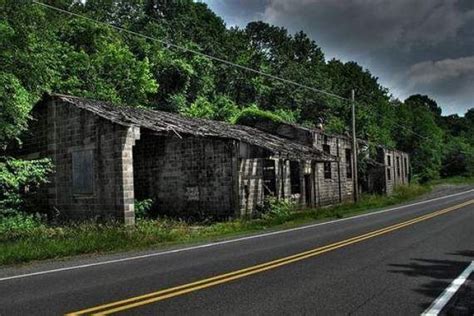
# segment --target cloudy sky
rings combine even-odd
[[[403,99],[414,93],[427,94],[436,99],[443,109],[443,114],[465,113],[467,109],[474,107],[474,0],[201,0],[207,3],[217,14],[224,18],[228,26],[245,26],[249,21],[260,20],[289,29],[293,33],[302,29],[313,38],[324,50],[328,59],[335,57],[345,61],[354,60],[370,70],[384,86],[388,87],[394,96]]]

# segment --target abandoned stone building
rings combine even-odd
[[[292,124],[268,121],[255,122],[251,126],[266,132],[321,150],[338,158],[337,161],[318,163],[316,167],[316,176],[319,195],[317,197],[317,206],[329,205],[353,200],[353,191],[354,187],[353,178],[352,144],[351,138],[345,135],[330,134],[321,129],[314,128],[310,129]],[[358,138],[358,152],[365,156],[364,162],[366,166],[365,174],[359,174],[359,192],[382,194],[392,194],[395,186],[409,184],[410,168],[409,155],[404,152],[387,148],[377,144],[375,155],[369,154],[367,142]]]
[[[353,173],[351,144],[349,137],[327,134],[320,130],[280,123],[264,122],[256,126],[244,126],[209,120],[189,118],[176,114],[140,108],[132,108],[70,96],[54,94],[45,96],[33,109],[31,126],[23,138],[23,145],[15,150],[14,155],[29,159],[49,157],[56,168],[48,184],[38,193],[46,208],[53,209],[61,216],[69,218],[116,218],[132,224],[135,218],[134,205],[136,200],[153,199],[153,209],[158,213],[179,217],[204,217],[223,218],[252,215],[268,196],[292,200],[302,206],[322,206],[353,200]],[[404,153],[383,149],[378,159],[384,170],[384,192],[389,194],[396,184],[408,182],[408,156]]]
[[[323,206],[345,202],[354,201],[353,190],[354,186],[353,181],[353,162],[351,141],[350,138],[342,135],[332,135],[320,129],[312,129],[292,124],[277,122],[267,120],[254,123],[252,127],[267,132],[303,145],[311,147],[338,158],[333,161],[317,162],[314,167],[317,190],[318,194],[312,204],[316,206]]]
[[[360,155],[366,165],[366,169],[365,174],[361,174],[359,181],[362,192],[377,194],[385,194],[389,195],[393,193],[395,187],[402,185],[409,184],[410,180],[410,162],[408,154],[399,150],[394,149],[390,149],[380,145],[375,146],[375,153],[370,153],[368,149],[368,142],[359,139],[359,150],[362,154]]]
[[[48,185],[42,192],[46,206],[54,209],[63,216],[73,218],[96,217],[115,217],[132,224],[134,220],[134,201],[151,198],[159,212],[176,216],[200,216],[227,217],[251,214],[263,201],[265,197],[273,195],[279,198],[290,198],[303,205],[317,205],[321,200],[320,173],[315,166],[322,164],[338,164],[338,158],[329,150],[325,151],[249,127],[208,120],[187,118],[176,114],[150,110],[115,106],[108,103],[61,95],[47,95],[32,110],[33,120],[27,133],[23,138],[23,145],[15,154],[30,159],[49,157],[56,167]]]

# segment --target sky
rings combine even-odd
[[[228,27],[233,26],[245,27],[248,22],[259,20],[287,28],[292,34],[303,29],[324,51],[327,59],[336,58],[346,61],[353,60],[370,70],[373,75],[379,78],[380,83],[389,89],[393,96],[402,100],[410,95],[419,93],[428,95],[436,100],[443,110],[443,116],[457,113],[461,115],[474,106],[474,0],[201,0],[224,19]]]

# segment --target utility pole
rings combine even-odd
[[[353,173],[352,171],[353,179],[353,184],[354,202],[358,202],[358,172],[357,159],[358,155],[357,148],[356,127],[355,106],[355,91],[356,90],[352,89],[351,97],[352,115],[352,145],[353,167]]]

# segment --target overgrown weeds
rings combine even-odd
[[[316,220],[340,218],[355,214],[372,211],[387,206],[404,202],[419,196],[429,191],[431,186],[414,184],[409,186],[397,188],[392,196],[364,195],[360,202],[343,204],[330,207],[315,209],[298,209],[292,202],[269,199],[256,219],[237,219],[224,222],[204,223],[192,223],[166,218],[151,219],[147,218],[138,218],[135,227],[125,227],[119,223],[111,222],[103,224],[91,221],[60,226],[54,226],[46,224],[43,219],[31,215],[18,215],[23,217],[15,219],[11,217],[0,221],[0,265],[11,264],[83,254],[101,253],[158,247],[172,244],[204,241],[270,229],[284,228],[291,227]]]
[[[462,176],[457,176],[455,177],[446,178],[435,180],[434,180],[428,183],[431,185],[435,185],[446,184],[458,185],[467,184],[465,185],[474,184],[474,176],[468,177],[467,175],[466,177]]]

